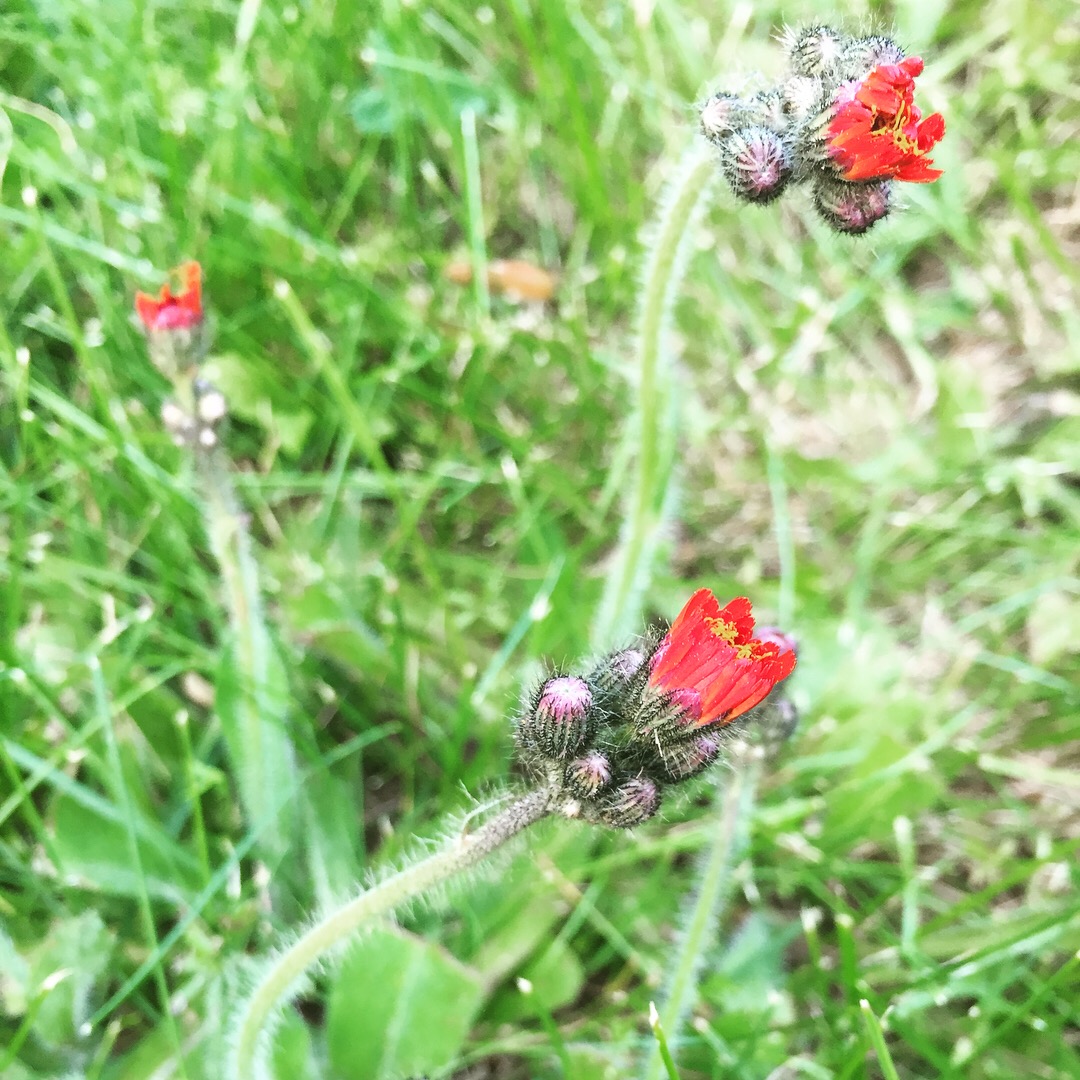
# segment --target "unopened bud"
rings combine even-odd
[[[706,138],[713,142],[719,142],[725,136],[731,133],[745,119],[746,105],[738,96],[727,93],[717,93],[711,97],[702,109],[700,115],[701,131]]]
[[[844,41],[842,35],[830,27],[819,24],[795,31],[791,31],[786,35],[785,42],[793,73],[801,75],[818,76],[827,75],[833,71],[840,59]]]
[[[603,753],[593,751],[567,765],[565,777],[567,786],[573,794],[581,798],[591,798],[608,785],[611,779],[611,765],[609,760]]]
[[[628,648],[612,654],[603,658],[589,676],[590,683],[605,694],[619,691],[628,685],[641,668],[645,660],[645,653],[635,648]]]
[[[776,645],[781,655],[788,652],[798,653],[798,640],[793,636],[774,626],[757,627],[755,637],[762,642]]]
[[[900,46],[887,37],[876,35],[849,41],[843,48],[841,66],[845,78],[860,78],[876,67],[883,64],[897,64],[904,59],[904,53]]]
[[[776,88],[755,93],[750,100],[745,115],[748,124],[764,126],[779,134],[788,127],[787,105],[783,90]]]
[[[635,826],[654,816],[660,805],[660,795],[656,784],[645,777],[638,777],[627,781],[611,792],[605,799],[597,817],[600,822],[614,828],[627,828]]]
[[[663,766],[669,780],[676,782],[688,779],[696,775],[713,763],[719,755],[722,745],[722,737],[717,733],[709,733],[695,736],[688,740],[664,747],[662,757]]]
[[[785,112],[790,116],[802,120],[819,112],[822,108],[825,95],[824,85],[820,79],[811,76],[797,75],[788,79],[781,88]]]
[[[791,175],[791,156],[782,138],[769,128],[761,126],[740,128],[725,139],[721,149],[721,162],[724,173],[733,191],[738,197],[754,203],[765,204],[774,200],[782,193]]]
[[[753,714],[754,722],[749,730],[753,733],[755,742],[763,748],[767,756],[774,756],[794,733],[797,727],[799,719],[798,709],[790,699],[781,693],[765,701]]]
[[[890,180],[881,180],[858,183],[821,177],[815,186],[814,199],[816,209],[825,222],[838,231],[850,235],[863,234],[876,223],[888,215],[891,207],[891,194],[892,184]]]
[[[576,677],[566,676],[549,679],[544,683],[529,716],[522,720],[521,731],[523,739],[550,758],[565,759],[577,751],[586,739],[588,727],[588,712],[592,705],[592,694],[585,680]]]

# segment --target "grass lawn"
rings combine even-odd
[[[232,1018],[265,954],[423,841],[458,834],[471,807],[514,785],[510,716],[524,682],[587,654],[635,462],[633,332],[643,241],[707,93],[783,67],[778,29],[836,14],[819,4],[502,0],[498,3],[6,0],[0,15],[0,1065],[4,1080],[216,1080],[224,1075]],[[830,234],[800,191],[767,208],[741,206],[721,187],[698,228],[674,320],[671,392],[680,402],[679,463],[655,567],[634,625],[672,617],[695,587],[752,597],[762,617],[798,634],[800,729],[760,780],[722,918],[706,912],[696,964],[684,936],[723,815],[721,767],[632,833],[546,822],[508,859],[329,959],[282,1017],[270,1067],[277,1080],[443,1077],[528,1080],[646,1077],[655,1044],[648,1017],[676,969],[691,971],[689,1022],[666,1035],[682,1080],[1000,1080],[1080,1078],[1080,487],[1080,9],[1070,0],[900,0],[846,5],[853,28],[884,26],[927,61],[919,96],[948,121],[934,185],[904,185],[904,208],[859,240]],[[131,300],[186,258],[202,262],[213,335],[207,371],[230,402],[226,447],[252,547],[224,577],[208,536],[190,453],[173,445],[158,416],[169,385],[149,362]],[[560,275],[552,301],[523,303],[447,267],[518,258]]]

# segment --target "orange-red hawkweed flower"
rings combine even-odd
[[[653,657],[649,685],[672,696],[685,710],[685,716],[698,728],[712,723],[728,724],[761,702],[775,686],[792,672],[796,661],[795,651],[785,641],[764,641],[753,638],[754,619],[749,598],[734,599],[722,609],[710,589],[701,589],[685,604]]]
[[[157,298],[142,292],[137,292],[135,298],[135,309],[147,331],[186,329],[196,327],[204,320],[201,298],[201,268],[198,262],[190,261],[180,266],[175,272],[183,283],[182,289],[174,295],[168,283],[162,286]]]
[[[901,181],[924,183],[937,179],[943,171],[934,168],[928,153],[946,132],[944,119],[938,112],[924,118],[914,102],[914,79],[923,71],[923,61],[918,57],[908,57],[899,62],[879,65],[861,80],[843,85],[837,97],[835,114],[828,128],[826,143],[829,154],[840,169],[844,180],[864,181],[891,177]]]

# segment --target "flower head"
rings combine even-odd
[[[677,617],[652,658],[649,687],[676,698],[694,727],[729,723],[758,704],[794,669],[796,659],[794,650],[772,641],[753,638],[754,620],[749,599],[737,598],[721,609],[716,598],[707,588],[694,593]]]
[[[761,125],[753,125],[737,129],[722,142],[720,149],[721,165],[734,194],[747,201],[763,204],[773,201],[783,192],[792,173],[791,152],[781,136],[771,128]]]
[[[174,296],[168,283],[164,284],[156,298],[143,292],[137,292],[135,298],[136,311],[146,330],[152,332],[194,328],[199,326],[204,318],[201,300],[201,268],[198,262],[189,261],[175,270],[184,285]]]
[[[572,676],[559,676],[548,679],[542,684],[519,722],[519,736],[526,749],[535,749],[548,759],[557,760],[565,759],[575,753],[586,739],[589,726],[589,713],[593,703],[593,694],[584,679]]]
[[[890,179],[853,183],[831,177],[822,176],[815,185],[814,196],[814,205],[825,222],[841,233],[856,235],[864,233],[889,214],[892,206],[892,189],[894,181]]]
[[[924,68],[920,57],[908,57],[896,63],[879,64],[860,80],[842,84],[836,98],[836,109],[826,136],[827,150],[846,181],[861,181],[887,178],[920,183],[931,182],[941,176],[941,170],[933,168],[929,152],[945,133],[944,118],[938,112],[924,118],[914,102],[914,80]]]

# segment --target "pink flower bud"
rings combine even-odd
[[[744,200],[761,204],[770,203],[782,193],[792,173],[791,155],[780,135],[765,126],[749,126],[737,130],[725,139],[721,148],[721,167],[734,193]]]
[[[756,636],[759,641],[773,644],[777,646],[779,655],[789,652],[798,653],[798,642],[795,637],[774,626],[757,627]]]
[[[717,93],[711,97],[702,109],[700,115],[700,124],[703,135],[712,142],[718,142],[732,131],[742,120],[745,114],[745,105],[741,99],[735,95],[726,93]]]
[[[645,661],[645,653],[635,648],[628,648],[603,658],[589,676],[590,683],[602,694],[616,694],[625,689]]]
[[[611,779],[611,765],[609,759],[603,754],[596,750],[568,764],[566,772],[566,782],[572,792],[582,798],[591,798],[608,785]]]
[[[824,221],[839,232],[851,235],[858,235],[866,232],[875,224],[887,216],[891,207],[891,196],[892,182],[886,179],[861,183],[853,183],[822,178],[815,187],[814,196],[815,207]]]
[[[581,677],[563,676],[547,680],[542,686],[529,715],[522,720],[520,729],[523,741],[550,758],[565,759],[577,751],[585,741],[588,727],[588,715],[593,699],[588,685]]]
[[[722,739],[718,733],[708,733],[699,735],[689,740],[664,748],[663,759],[668,779],[674,782],[682,781],[698,774],[715,761],[719,754],[722,746]]]
[[[657,812],[660,802],[660,795],[656,783],[645,777],[638,777],[627,781],[614,790],[606,799],[598,815],[598,820],[612,828],[629,828],[646,821]]]

